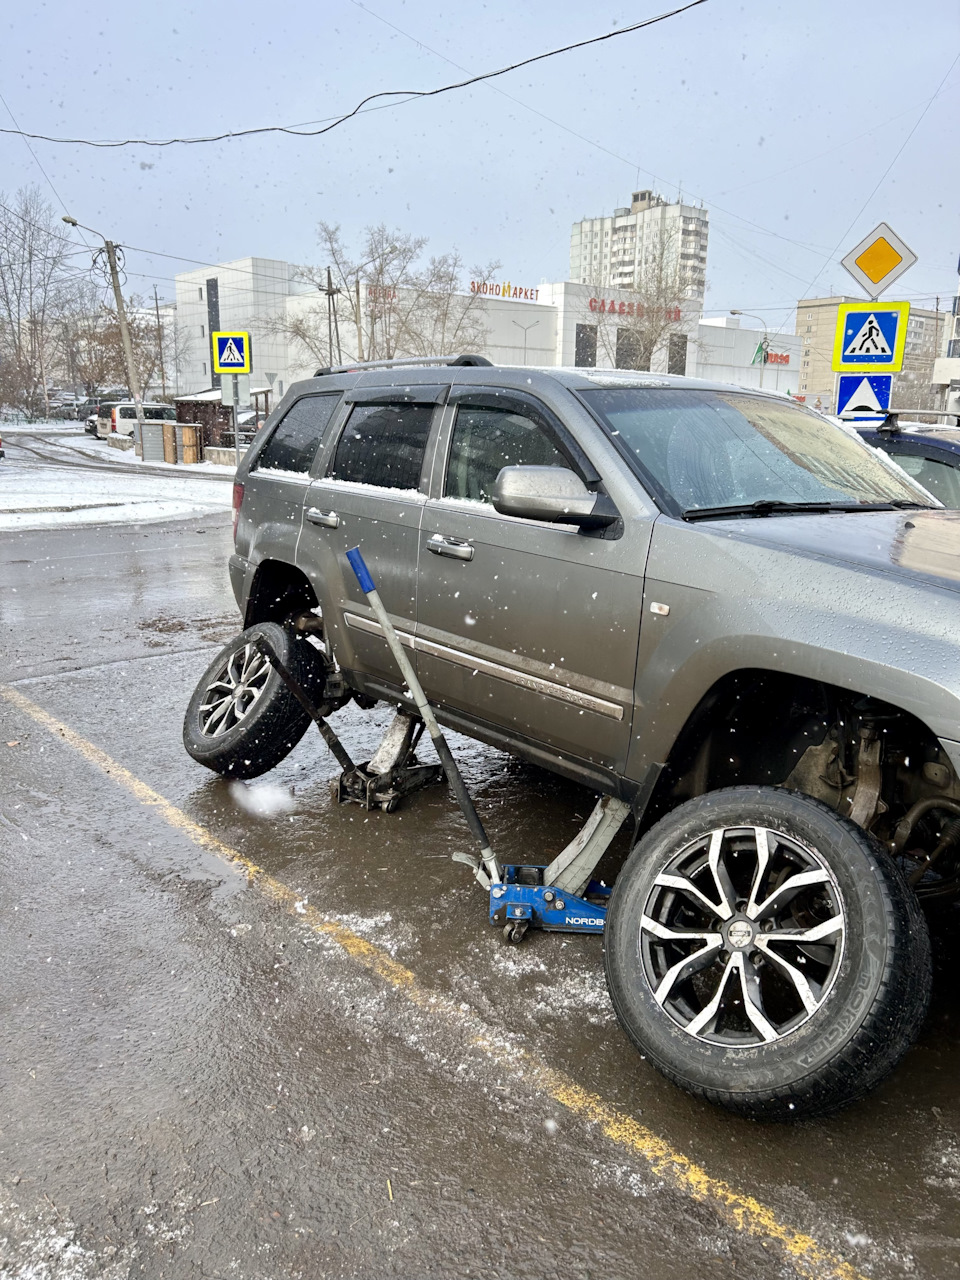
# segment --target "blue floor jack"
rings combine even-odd
[[[508,941],[518,943],[529,928],[566,932],[602,933],[611,889],[591,878],[593,872],[631,810],[629,803],[606,795],[599,800],[581,831],[552,862],[545,866],[501,864],[492,851],[489,840],[446,741],[378,593],[372,577],[358,547],[347,552],[348,559],[411,694],[440,759],[443,770],[479,848],[479,853],[456,852],[452,858],[469,866],[478,882],[489,891],[489,913],[491,921],[501,926]]]

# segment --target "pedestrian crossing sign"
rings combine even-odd
[[[234,332],[218,331],[211,334],[213,345],[213,371],[218,374],[249,374],[251,367],[251,351],[250,336],[248,332]]]
[[[909,302],[885,302],[881,304],[859,303],[846,303],[839,305],[832,366],[834,371],[844,373],[899,372],[902,368],[910,306]]]

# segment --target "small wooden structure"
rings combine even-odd
[[[191,395],[176,397],[175,401],[177,422],[184,425],[197,425],[200,429],[200,447],[221,445],[221,434],[229,431],[232,443],[232,408],[222,405],[221,392],[217,387]]]

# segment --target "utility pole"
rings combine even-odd
[[[326,289],[318,285],[318,290],[326,295],[327,301],[328,340],[329,361],[331,368],[336,364],[342,364],[342,355],[337,314],[334,299],[342,291],[332,285],[332,270],[329,266],[326,270]],[[336,343],[337,359],[334,361],[334,339]]]
[[[142,456],[143,444],[143,427],[144,423],[141,390],[138,376],[135,365],[132,346],[119,276],[116,245],[96,231],[87,227],[82,228],[102,239],[108,263],[109,273],[114,295],[121,335],[129,386],[135,405],[139,442]],[[76,219],[65,214],[61,220],[74,227],[81,227]]]
[[[361,287],[359,275],[355,283],[356,301],[357,335],[358,357],[358,362],[364,362],[362,327],[361,292]]]
[[[155,306],[158,348],[161,379],[162,393],[163,398],[166,398],[165,374],[164,361],[162,327],[160,318],[157,287],[156,283],[153,287],[155,299]]]

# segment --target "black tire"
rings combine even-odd
[[[604,949],[607,984],[617,1017],[630,1039],[666,1077],[689,1092],[750,1118],[778,1121],[828,1114],[864,1096],[892,1070],[918,1035],[926,1014],[931,986],[931,940],[917,900],[891,859],[866,832],[810,797],[773,788],[743,787],[709,793],[677,808],[650,830],[636,846],[616,881],[605,926]],[[690,883],[702,898],[676,882]]]
[[[247,628],[226,646],[202,676],[187,707],[183,729],[184,746],[193,759],[220,774],[242,779],[256,777],[275,767],[301,739],[311,720],[272,666],[264,662],[252,645],[257,636],[263,636],[287,669],[316,701],[320,700],[325,678],[323,657],[305,638],[274,622],[263,622]]]

